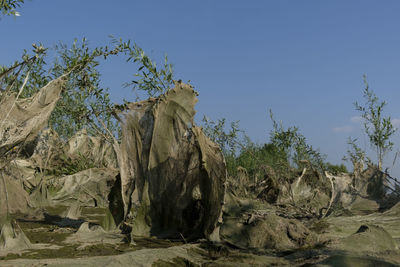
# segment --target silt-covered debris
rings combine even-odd
[[[351,174],[332,174],[315,169],[311,164],[299,170],[290,170],[292,177],[282,176],[266,165],[263,179],[251,181],[245,168],[238,168],[238,177],[227,177],[226,164],[220,148],[206,136],[194,122],[197,94],[190,85],[176,82],[174,87],[159,97],[119,106],[114,112],[122,127],[122,138],[113,142],[103,136],[93,136],[83,129],[68,140],[63,140],[51,129],[47,127],[49,117],[63,89],[65,77],[60,77],[47,85],[31,98],[19,100],[16,95],[2,92],[0,102],[0,256],[6,265],[21,266],[38,263],[33,258],[40,258],[40,264],[57,265],[62,263],[52,258],[65,257],[65,264],[95,264],[100,261],[92,255],[102,256],[101,260],[110,264],[116,259],[123,265],[135,263],[144,265],[181,264],[244,266],[323,264],[338,266],[344,262],[355,264],[362,263],[389,266],[400,263],[398,250],[400,237],[398,193],[395,187],[388,191],[388,175],[372,166],[358,170]]]
[[[194,107],[197,101],[196,93],[191,86],[181,83],[176,83],[174,89],[159,97],[136,103],[129,103],[124,110],[119,111],[117,115],[122,124],[123,134],[121,145],[120,166],[125,218],[133,211],[133,231],[138,234],[177,237],[181,235],[189,239],[205,237],[212,240],[219,240],[219,227],[225,190],[226,168],[222,153],[218,146],[205,136],[201,129],[194,125]]]

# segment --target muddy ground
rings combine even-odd
[[[304,222],[318,239],[312,246],[306,246],[299,249],[278,250],[274,249],[248,248],[240,248],[228,242],[214,243],[203,240],[190,243],[183,239],[177,240],[137,237],[133,237],[134,242],[120,241],[110,243],[106,236],[104,241],[85,242],[77,241],[68,241],[75,234],[85,221],[94,226],[101,223],[104,212],[102,208],[82,208],[82,219],[72,220],[59,215],[66,211],[68,207],[50,207],[44,208],[44,216],[41,220],[35,219],[28,219],[23,215],[16,216],[16,222],[23,231],[33,245],[38,247],[15,253],[4,254],[0,256],[1,266],[150,266],[400,266],[400,254],[398,248],[400,244],[400,226],[399,222],[400,206],[396,205],[391,209],[382,213],[374,213],[366,215],[327,217],[321,220],[314,219]],[[362,237],[358,232],[365,224],[371,228],[363,231],[369,236]],[[253,208],[266,210],[265,204],[260,203],[258,207]],[[381,239],[386,231],[389,235],[389,240]]]
[[[220,148],[206,136],[201,128],[194,125],[195,103],[197,94],[190,85],[176,82],[175,87],[159,97],[128,104],[116,114],[122,125],[122,141],[118,142],[114,139],[90,135],[83,129],[65,143],[53,130],[44,128],[62,90],[64,79],[60,77],[47,85],[33,98],[18,101],[13,94],[4,97],[1,107],[8,111],[0,113],[0,118],[5,126],[0,129],[0,241],[0,266],[400,266],[400,203],[400,183],[378,169],[370,167],[360,173],[333,175],[317,169],[310,162],[302,169],[287,170],[285,175],[279,175],[264,165],[265,174],[261,180],[248,178],[245,168],[241,177],[227,177],[226,163]],[[391,181],[395,183],[390,194],[384,190]],[[6,106],[16,101],[18,109]]]

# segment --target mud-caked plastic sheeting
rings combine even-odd
[[[1,95],[0,104],[0,158],[8,151],[18,145],[34,140],[42,129],[46,126],[49,118],[56,104],[60,97],[61,92],[65,82],[65,76],[61,76],[61,77],[51,81],[36,94],[30,98],[22,99],[17,99],[17,95],[14,93]]]
[[[194,107],[197,101],[196,93],[190,85],[176,82],[174,88],[157,98],[151,98],[145,101],[127,104],[123,110],[116,111],[116,115],[122,126],[123,136],[118,155],[118,161],[120,168],[122,193],[125,219],[130,212],[133,217],[133,233],[140,235],[155,235],[160,237],[167,236],[187,239],[196,238],[207,238],[211,240],[219,240],[219,228],[225,191],[226,167],[222,153],[219,147],[203,134],[202,129],[194,125],[193,120],[195,113]]]

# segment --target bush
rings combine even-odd
[[[55,56],[50,58],[47,54],[48,49],[41,45],[33,44],[33,55],[29,55],[25,50],[21,62],[16,62],[10,67],[0,66],[0,89],[18,93],[20,98],[26,98],[33,95],[50,81],[67,73],[68,80],[60,98],[49,120],[49,124],[65,141],[83,128],[87,128],[89,133],[94,135],[101,134],[107,136],[111,133],[116,136],[119,131],[119,125],[112,115],[115,106],[111,101],[107,88],[101,87],[101,75],[99,70],[100,58],[106,60],[111,56],[122,55],[126,56],[128,61],[133,61],[138,67],[134,80],[126,84],[134,89],[143,91],[150,96],[156,96],[168,90],[173,84],[173,69],[166,56],[160,68],[147,56],[141,48],[134,44],[120,40],[112,39],[113,49],[107,46],[90,48],[87,40],[84,37],[82,41],[75,40],[71,46],[60,43],[54,47]],[[53,61],[47,64],[48,59]]]
[[[348,173],[347,167],[343,164],[338,165],[332,164],[328,162],[325,166],[326,171],[334,175],[337,175],[341,173]]]
[[[262,181],[266,175],[271,176],[272,173],[275,179],[291,182],[304,167],[311,167],[318,172],[322,173],[329,168],[332,172],[337,173],[342,171],[347,172],[346,166],[342,165],[337,166],[325,162],[325,156],[306,142],[306,138],[300,133],[298,127],[292,127],[284,128],[282,123],[278,123],[274,120],[272,112],[269,113],[273,124],[273,129],[270,134],[270,142],[261,145],[253,143],[250,138],[245,135],[243,130],[240,130],[238,122],[233,122],[227,130],[225,118],[213,122],[204,116],[203,127],[206,135],[220,146],[226,160],[228,175],[232,177],[238,177],[238,167],[246,169],[249,180],[255,182]]]
[[[262,145],[258,145],[253,143],[249,140],[247,140],[247,143],[242,150],[238,156],[229,156],[227,159],[227,167],[229,175],[234,177],[237,175],[237,171],[238,167],[242,167],[246,169],[250,179],[255,182],[256,181],[260,181],[267,173],[267,168],[272,168],[273,171],[280,176],[286,176],[289,166],[285,152],[281,149],[270,143]]]

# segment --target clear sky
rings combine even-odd
[[[387,112],[399,127],[400,111],[398,107],[400,96],[400,0],[338,0],[332,1],[310,0],[261,0],[257,1],[213,0],[190,1],[166,0],[129,1],[125,0],[108,1],[104,0],[28,0],[19,10],[21,17],[3,17],[0,21],[0,64],[7,65],[19,58],[24,48],[30,49],[33,42],[41,42],[49,48],[60,41],[71,44],[75,38],[86,37],[92,46],[108,44],[110,34],[137,42],[153,59],[160,59],[166,52],[174,65],[176,78],[191,82],[199,93],[197,120],[205,114],[212,119],[225,118],[230,121],[239,120],[241,126],[254,141],[259,143],[268,142],[271,126],[267,110],[272,109],[276,118],[288,126],[296,125],[307,138],[308,142],[327,155],[330,162],[339,163],[346,152],[346,140],[348,136],[359,138],[361,147],[370,149],[360,130],[360,124],[353,106],[354,100],[362,101],[363,80],[361,75],[366,74],[371,87],[380,99],[388,101]],[[113,59],[102,67],[104,85],[110,88],[113,100],[119,102],[124,97],[132,100],[135,95],[121,84],[130,80],[136,69],[134,65],[124,63],[123,59]],[[396,150],[400,147],[400,135],[395,135]],[[388,165],[393,158],[387,158]]]

